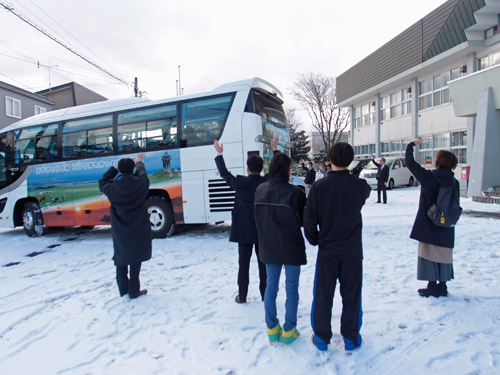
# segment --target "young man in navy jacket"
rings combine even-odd
[[[362,321],[361,295],[362,285],[362,221],[361,210],[372,189],[366,181],[351,175],[347,169],[354,156],[353,147],[346,143],[337,143],[328,150],[328,157],[332,164],[332,171],[324,178],[317,181],[312,185],[307,201],[304,219],[304,232],[307,239],[312,245],[319,245],[317,258],[311,321],[314,333],[313,342],[319,350],[326,351],[332,335],[331,326],[331,319],[334,294],[337,278],[340,284],[340,290],[342,298],[341,333],[344,338],[346,351],[351,351],[361,345],[361,337],[359,333]]]

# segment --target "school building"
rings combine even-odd
[[[417,152],[417,160],[422,164],[432,164],[437,151],[441,149],[451,150],[458,158],[460,164],[455,173],[458,179],[462,178],[461,187],[468,190],[468,196],[480,196],[484,191],[500,185],[500,85],[500,0],[449,0],[355,65],[337,77],[337,99],[340,105],[351,109],[350,142],[354,147],[357,156],[366,157],[372,152],[378,156],[403,156],[407,142],[422,136],[423,142]]]

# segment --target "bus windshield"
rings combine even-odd
[[[283,109],[281,100],[274,96],[256,89],[252,89],[249,96],[246,111],[258,114],[262,120],[262,137],[258,140],[269,145],[276,134],[280,136],[279,144],[278,144],[282,151],[289,153],[289,133],[286,124],[286,117]],[[272,155],[271,148],[266,146],[264,153],[265,155],[267,150]]]

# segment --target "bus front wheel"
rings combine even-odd
[[[171,204],[166,200],[160,197],[156,196],[151,196],[146,201],[146,206],[148,211],[152,232],[152,238],[162,238],[170,236],[174,233],[175,229],[175,222],[173,210]]]
[[[27,202],[24,206],[22,214],[23,220],[24,233],[30,237],[35,237],[44,235],[45,229],[43,219],[39,204],[36,202]]]

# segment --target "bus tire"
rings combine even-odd
[[[23,209],[22,215],[23,221],[23,227],[26,235],[30,237],[36,237],[41,236],[45,233],[45,229],[42,215],[39,204],[36,202],[31,201],[25,203]]]
[[[175,220],[172,206],[168,201],[160,197],[156,196],[152,196],[147,199],[145,203],[147,208],[150,220],[152,233],[152,238],[164,238],[172,235],[175,231]]]

